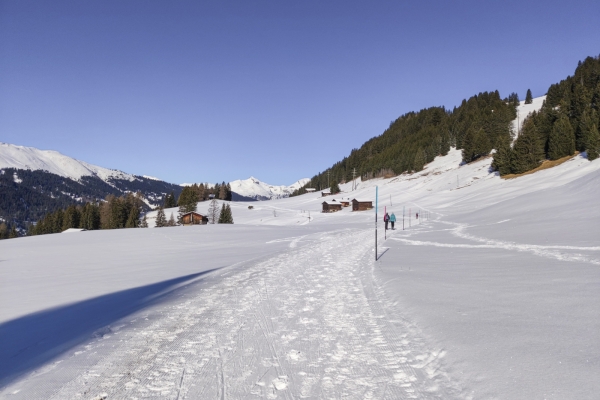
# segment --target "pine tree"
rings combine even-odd
[[[506,175],[512,173],[511,165],[512,151],[510,144],[510,139],[507,135],[503,137],[499,138],[494,155],[492,164],[492,168],[497,171],[498,171],[501,176]]]
[[[173,213],[172,214],[171,212],[170,217],[167,223],[167,226],[172,227],[177,225],[175,221]]]
[[[592,124],[587,133],[586,138],[586,148],[587,156],[588,160],[592,161],[596,159],[600,156],[600,135],[599,130],[596,124]]]
[[[413,164],[413,168],[415,172],[421,171],[424,167],[426,163],[426,155],[423,149],[419,148],[416,153],[415,155]]]
[[[125,228],[137,228],[139,225],[139,209],[136,207],[132,207],[130,210],[128,218],[125,225]]]
[[[563,115],[553,125],[548,142],[548,157],[552,160],[556,160],[565,156],[572,155],[575,151],[575,138],[573,129],[567,117]]]
[[[524,123],[520,136],[516,140],[513,147],[513,155],[511,158],[511,169],[513,173],[519,174],[536,168],[544,158],[543,144],[539,137],[536,127],[531,118],[528,118]]]
[[[232,212],[231,208],[229,204],[227,204],[227,221],[226,223],[232,224],[234,223],[233,219]]]
[[[337,180],[334,180],[331,185],[330,190],[331,194],[335,194],[340,193],[341,190],[340,189]]]
[[[218,224],[225,223],[226,217],[226,205],[227,204],[223,203],[221,208],[218,220]]]
[[[167,208],[172,208],[177,206],[176,200],[175,197],[173,190],[171,193],[166,195],[165,197],[164,206],[165,210]]]
[[[533,100],[532,94],[530,89],[528,89],[526,94],[525,103],[526,104],[532,104],[532,100]]]
[[[144,214],[142,221],[140,225],[140,228],[148,228],[147,217],[146,219],[146,214]]]
[[[156,219],[155,226],[155,227],[160,228],[158,227],[163,227],[167,226],[167,222],[163,207],[159,207],[159,208]]]
[[[18,238],[19,236],[18,231],[17,233],[16,227],[17,226],[13,225],[8,236],[9,239],[14,238]]]
[[[216,199],[212,199],[210,202],[207,215],[208,219],[209,224],[214,224],[218,222],[219,214],[218,202]]]

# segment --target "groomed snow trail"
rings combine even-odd
[[[163,399],[316,398],[361,398],[385,399],[462,397],[458,386],[450,382],[442,367],[443,351],[431,351],[409,321],[389,318],[384,293],[373,281],[372,231],[349,229],[312,236],[310,245],[295,247],[274,257],[228,271],[221,280],[202,285],[161,310],[162,317],[140,315],[135,317],[147,322],[128,328],[108,328],[82,350],[91,354],[103,347],[111,349],[76,377],[52,393],[52,398],[159,398]]]

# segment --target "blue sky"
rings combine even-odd
[[[271,184],[287,184],[322,171],[373,136],[381,134],[390,122],[405,112],[441,105],[451,108],[477,92],[499,90],[503,97],[514,91],[523,99],[529,87],[535,97],[545,94],[547,87],[573,73],[579,59],[600,54],[600,1],[409,1],[158,1],[0,1],[0,141],[58,151],[87,162],[132,173],[151,175],[171,182],[228,181],[254,176]]]

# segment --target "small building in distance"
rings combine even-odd
[[[305,188],[305,190],[307,193],[311,193],[316,191],[316,189],[314,188]]]
[[[341,199],[343,200],[339,200],[339,201],[343,207],[348,207],[350,204],[350,200],[348,199]]]
[[[322,211],[323,213],[327,213],[339,211],[342,209],[342,204],[334,200],[330,200],[332,201],[324,201],[322,204]]]
[[[372,201],[364,200],[353,199],[352,202],[352,211],[362,211],[366,210],[373,209]]]
[[[190,212],[183,214],[181,217],[181,224],[185,226],[186,225],[203,225],[208,223],[208,217],[205,216],[201,214],[194,212]]]
[[[328,190],[323,190],[322,193],[322,197],[325,197],[331,195],[331,194],[330,190],[326,189]]]

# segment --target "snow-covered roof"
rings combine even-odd
[[[335,200],[330,200],[322,202],[325,203],[329,205],[341,205],[341,203],[340,203]]]
[[[74,228],[69,228],[65,230],[61,233],[75,233],[79,232],[86,231],[86,229]]]
[[[373,200],[360,199],[356,199],[356,198],[351,201],[356,201],[361,203],[366,202],[371,202],[372,204]]]

